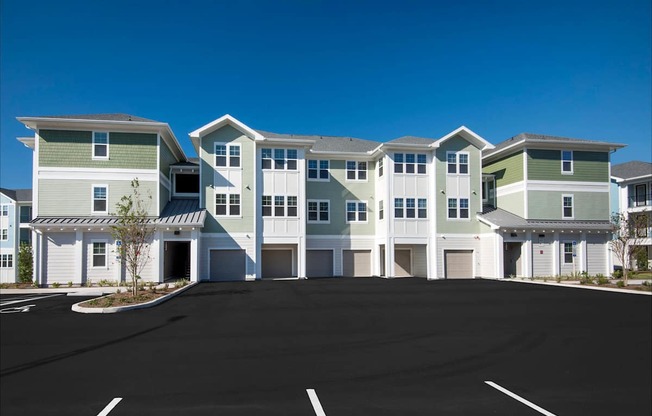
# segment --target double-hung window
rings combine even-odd
[[[469,154],[465,152],[447,152],[447,174],[458,174],[465,175],[469,174]]]
[[[394,156],[394,173],[409,173],[426,174],[426,159],[427,159],[425,154],[395,153]]]
[[[417,206],[418,209],[417,213],[417,217],[421,219],[427,218],[427,199],[423,198],[419,198],[417,201],[418,205]]]
[[[271,169],[272,167],[272,149],[266,148],[262,148],[261,153],[262,169]]]
[[[271,217],[272,215],[272,197],[268,195],[263,195],[262,198],[262,216],[265,217]]]
[[[273,149],[267,148],[263,148],[261,151],[261,155],[262,169],[285,170],[297,170],[298,158],[298,153],[296,149],[283,149],[277,148]]]
[[[93,132],[92,144],[93,150],[92,158],[94,159],[105,160],[109,158],[109,132]]]
[[[0,240],[5,241],[9,240],[8,239],[8,230],[7,228],[4,228],[0,229]]]
[[[563,243],[564,247],[564,263],[567,264],[572,264],[573,262],[573,246],[571,242],[565,242]]]
[[[395,153],[394,156],[394,172],[397,173],[403,173],[404,171],[404,154],[402,153]]]
[[[5,217],[9,216],[8,215],[8,205],[0,205],[0,216]]]
[[[241,209],[241,205],[240,194],[220,193],[215,193],[215,203],[216,205],[215,212],[217,216],[240,216]]]
[[[573,152],[571,151],[561,151],[561,173],[564,174],[573,174]]]
[[[92,244],[92,267],[97,268],[105,268],[107,265],[107,252],[106,247],[107,245],[106,242],[93,241]]]
[[[285,149],[274,149],[274,169],[277,170],[284,170],[285,166]]]
[[[215,167],[240,167],[241,161],[240,148],[240,144],[219,144],[215,143]]]
[[[453,174],[457,173],[457,154],[452,152],[448,152],[450,153],[447,153],[447,173],[449,174]]]
[[[469,219],[469,198],[448,198],[448,219]]]
[[[108,214],[108,185],[93,185],[92,190],[92,213],[97,214]]]
[[[416,217],[416,213],[415,198],[406,198],[405,200],[406,214],[406,218],[414,218]]]
[[[313,181],[329,181],[329,160],[308,160],[308,180]]]
[[[395,218],[416,218],[423,219],[427,218],[427,199],[423,198],[395,198],[394,203],[395,213]]]
[[[384,157],[381,157],[378,161],[378,176],[381,177],[383,176],[384,172]]]
[[[367,203],[360,201],[346,201],[347,223],[360,222],[367,222]]]
[[[562,212],[562,217],[565,219],[571,219],[574,217],[573,212],[573,195],[562,195],[562,203],[563,207]]]
[[[273,196],[269,195],[262,195],[262,217],[297,217],[298,213],[298,200],[297,196],[291,196],[277,195]]]
[[[397,218],[404,218],[404,202],[403,198],[395,198],[394,203],[394,210],[395,208],[394,217]]]
[[[0,267],[3,268],[12,268],[13,266],[13,254],[3,254],[1,255],[0,256]]]
[[[367,162],[346,161],[346,175],[347,180],[351,180],[366,181],[367,179]]]
[[[379,203],[379,209],[378,216],[379,220],[383,220],[384,218],[384,204],[383,200],[380,200]]]
[[[307,200],[308,218],[308,223],[329,223],[329,210],[330,200]]]
[[[32,217],[32,207],[30,206],[21,206],[20,209],[20,223],[28,223],[31,221]]]

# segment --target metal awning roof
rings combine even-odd
[[[489,208],[478,214],[478,219],[488,225],[495,229],[516,230],[560,230],[597,231],[609,231],[611,227],[610,221],[587,220],[549,220],[525,219],[508,211],[498,208]]]

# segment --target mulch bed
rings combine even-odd
[[[79,305],[83,307],[96,308],[101,308],[125,306],[140,304],[154,300],[171,293],[178,289],[173,287],[174,288],[151,290],[140,290],[135,298],[130,291],[112,294],[101,298],[90,300]]]

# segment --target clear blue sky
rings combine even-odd
[[[169,123],[189,157],[195,155],[186,134],[228,112],[253,128],[285,133],[343,135],[383,141],[407,134],[437,138],[464,124],[494,144],[522,132],[622,142],[630,146],[614,154],[612,161],[652,160],[651,11],[650,0],[584,1],[318,1],[64,1],[3,0],[1,13],[0,187],[31,187],[31,152],[14,139],[31,133],[14,117],[40,115],[124,112]]]

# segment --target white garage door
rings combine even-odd
[[[64,283],[71,281],[75,283],[81,283],[75,280],[79,272],[75,270],[75,233],[52,233],[46,235],[46,262],[45,269],[46,273],[45,280],[47,284],[51,284],[55,282]]]
[[[473,250],[447,250],[444,252],[445,260],[445,276],[447,279],[464,278],[473,278]]]
[[[333,277],[333,250],[306,250],[306,277]]]
[[[343,275],[350,277],[366,277],[371,276],[371,250],[343,250]]]
[[[287,278],[293,276],[292,257],[292,250],[262,250],[262,278]]]
[[[238,250],[211,250],[210,255],[210,281],[241,281],[245,280],[246,268],[246,254],[245,250],[236,249]]]

